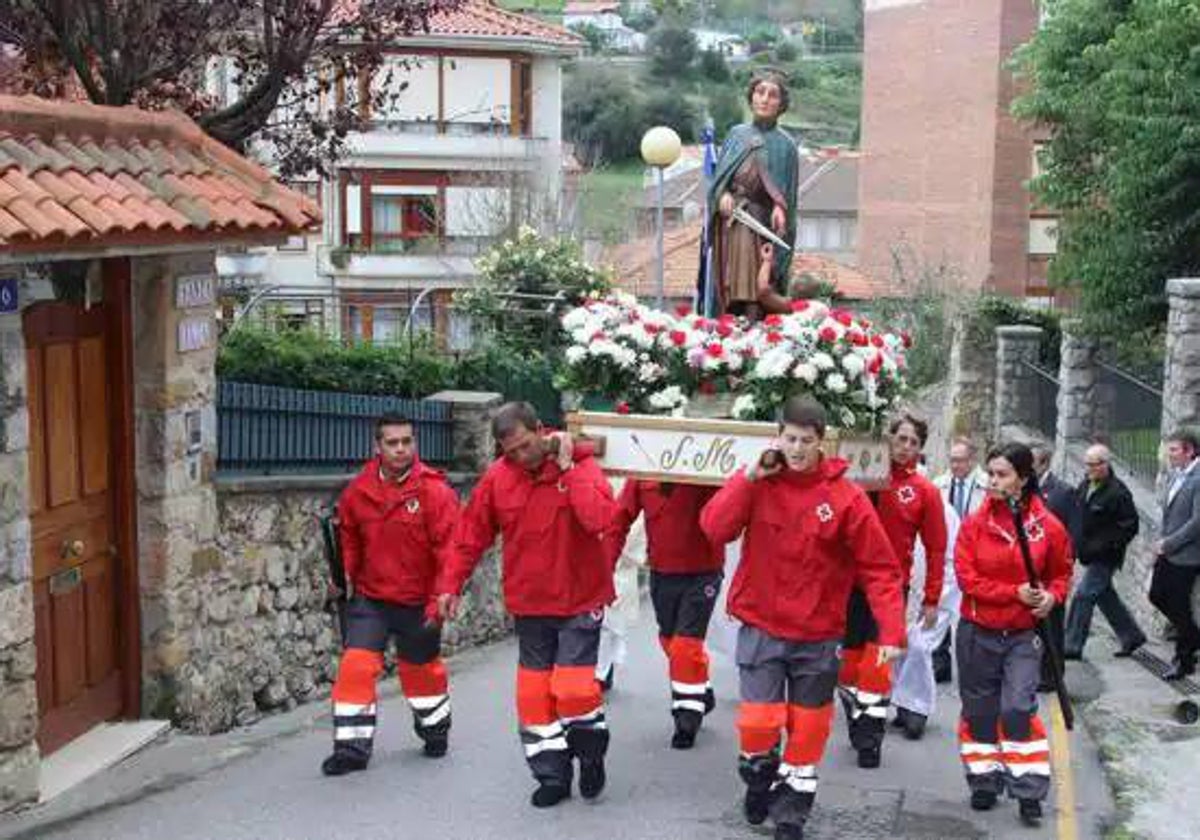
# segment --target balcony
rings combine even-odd
[[[349,139],[350,154],[357,164],[400,156],[408,160],[415,157],[440,161],[495,162],[511,165],[531,165],[551,152],[550,141],[545,138],[513,136],[508,123],[449,122],[441,125],[433,121],[389,120],[374,120],[367,131],[353,135]]]
[[[431,237],[379,241],[371,247],[358,248],[326,245],[319,246],[317,252],[318,272],[348,282],[386,280],[438,285],[456,286],[476,275],[474,260],[495,241],[493,237],[467,236],[448,236],[443,238]]]

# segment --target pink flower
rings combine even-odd
[[[732,323],[722,320],[716,324],[716,331],[721,338],[728,338],[733,332],[733,327]]]
[[[631,408],[628,402],[624,401],[616,403],[615,409],[618,414],[631,414]]]
[[[837,338],[837,334],[834,328],[830,326],[825,326],[819,331],[818,336],[820,340],[829,343],[834,343]]]
[[[685,332],[680,330],[672,330],[669,335],[671,340],[675,346],[680,347],[684,346],[687,340],[687,336]]]
[[[848,327],[852,325],[853,321],[853,317],[849,311],[842,309],[835,309],[829,314],[833,319],[842,325]]]
[[[590,341],[596,341],[605,339],[606,337],[605,333],[601,330],[597,330],[591,337]]]
[[[792,312],[797,313],[806,311],[810,307],[809,301],[801,299],[799,300],[792,301],[790,305]]]
[[[678,317],[684,318],[691,314],[693,308],[688,304],[678,304],[675,308],[675,312]]]
[[[767,343],[772,344],[777,344],[783,340],[783,336],[777,332],[768,332],[766,335],[766,339]]]
[[[871,345],[877,348],[882,348],[884,344],[883,338],[877,334],[871,337]]]
[[[712,358],[722,358],[725,354],[725,347],[718,341],[709,342],[705,347],[705,353]]]
[[[881,353],[876,353],[868,364],[867,370],[870,374],[875,375],[882,369],[883,363],[883,357]]]
[[[778,314],[770,314],[764,318],[763,323],[765,327],[772,328],[780,327],[782,324],[782,317]]]
[[[851,328],[847,333],[847,337],[851,343],[857,346],[866,346],[868,343],[868,339],[865,333],[860,330]]]
[[[642,325],[647,334],[652,335],[657,335],[661,330],[660,326],[647,322],[643,322]]]

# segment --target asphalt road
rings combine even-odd
[[[83,815],[30,829],[36,814],[0,825],[0,835],[66,840],[388,840],[411,838],[458,840],[600,838],[608,840],[736,840],[772,836],[769,826],[751,828],[741,818],[734,729],[736,674],[727,661],[717,659],[714,680],[719,702],[692,752],[671,751],[665,665],[645,609],[610,700],[611,743],[608,788],[596,802],[574,798],[549,811],[536,811],[527,802],[532,787],[514,731],[513,687],[516,650],[511,641],[468,653],[451,662],[454,723],[450,756],[438,761],[424,758],[411,731],[409,711],[396,695],[382,704],[381,731],[369,771],[336,779],[322,778],[318,766],[330,748],[329,719],[307,710],[308,722],[251,747],[238,747],[239,735],[178,740],[144,751],[75,797],[102,803]],[[1058,796],[1066,783],[1076,804],[1068,813],[1049,803],[1043,826],[1035,830],[1020,825],[1013,801],[985,814],[970,812],[953,734],[957,702],[948,685],[924,740],[913,744],[889,732],[882,768],[869,772],[856,768],[840,711],[823,766],[816,807],[807,835],[814,840],[944,840],[995,838],[1082,840],[1096,837],[1111,808],[1095,750],[1085,734],[1058,735],[1057,761],[1070,749],[1070,773],[1056,766]],[[200,764],[197,751],[222,752],[219,764],[194,772],[179,769],[180,762]],[[121,795],[103,795],[103,787],[121,784],[121,773],[129,778]]]

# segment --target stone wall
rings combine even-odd
[[[325,696],[335,673],[339,644],[332,615],[324,609],[326,565],[318,519],[344,485],[346,477],[289,477],[222,479],[217,482],[217,547],[211,565],[193,570],[188,614],[179,616],[177,624],[187,628],[181,640],[189,655],[171,677],[170,714],[181,727],[208,734],[255,721],[263,713],[293,708],[296,704]],[[492,551],[481,564],[465,594],[459,618],[446,629],[444,649],[447,653],[502,637],[511,631],[511,623],[503,608],[498,557]],[[461,493],[469,484],[468,478],[459,476],[454,483]]]
[[[20,314],[0,315],[0,811],[37,799],[39,754],[34,740],[38,722],[35,677],[36,657],[33,638],[34,627],[31,576],[31,554],[27,472],[28,418],[26,410],[25,353]]]
[[[1162,429],[1165,434],[1180,426],[1200,427],[1200,278],[1179,278],[1168,281],[1167,289],[1170,305],[1167,329],[1163,398]]]
[[[961,316],[955,325],[949,365],[949,393],[947,397],[947,409],[949,420],[947,430],[950,437],[964,435],[974,439],[982,449],[993,428],[995,404],[996,350],[994,333],[982,337],[975,335],[980,330],[971,330],[968,318]]]
[[[1042,328],[1026,325],[1005,325],[996,328],[996,354],[995,405],[993,421],[993,439],[999,440],[1005,437],[1009,427],[1032,426],[1037,410],[1036,373],[1028,366],[1037,362],[1043,334]]]
[[[175,277],[213,272],[211,251],[133,260],[134,394],[139,572],[143,652],[142,715],[180,719],[175,710],[192,664],[193,650],[201,641],[197,617],[207,608],[193,580],[219,564],[216,542],[216,500],[212,482],[216,462],[215,383],[215,346],[183,353],[178,351],[178,323],[187,314],[175,308]],[[189,441],[188,421],[193,416],[199,420],[200,442]]]

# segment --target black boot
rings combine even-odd
[[[858,750],[857,757],[857,766],[863,769],[874,769],[879,767],[881,763],[881,749],[878,747],[870,747]]]
[[[803,840],[804,836],[804,830],[803,825],[792,823],[778,823],[775,828],[774,836],[774,840]]]
[[[771,798],[771,792],[769,787],[764,788],[748,787],[746,791],[743,806],[744,814],[748,823],[752,825],[760,825],[767,819]]]
[[[975,790],[971,792],[970,806],[973,810],[980,811],[986,811],[991,810],[995,805],[998,799],[996,792],[985,790]]]
[[[1019,799],[1019,815],[1022,823],[1031,827],[1036,827],[1040,825],[1043,813],[1040,801],[1031,799]]]
[[[366,769],[369,761],[367,757],[344,751],[336,751],[323,761],[321,768],[324,775],[329,776],[338,776]]]
[[[448,750],[448,737],[443,735],[441,736],[427,736],[424,740],[423,753],[426,757],[435,758],[439,758],[445,756]]]
[[[902,728],[906,739],[913,741],[922,739],[925,730],[928,716],[907,710],[898,709],[898,712],[904,711]]]
[[[673,712],[675,731],[672,739],[671,746],[676,749],[690,749],[694,744],[698,732],[704,719],[701,713],[688,709],[678,709]]]
[[[556,805],[563,800],[569,798],[570,792],[568,788],[558,785],[543,783],[531,795],[531,804],[538,808],[548,808]]]
[[[579,786],[580,794],[586,799],[592,799],[598,796],[606,785],[606,772],[603,756],[580,760],[580,769]]]
[[[777,750],[768,753],[741,757],[739,761],[739,775],[747,786],[743,806],[746,819],[751,825],[760,825],[766,820],[772,800],[772,785],[776,779],[779,763],[779,756]]]
[[[1178,681],[1195,673],[1196,665],[1195,653],[1178,655],[1174,660],[1173,666],[1163,675],[1163,679],[1169,681]]]

